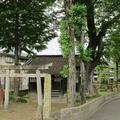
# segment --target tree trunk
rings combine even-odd
[[[19,14],[16,14],[15,25],[15,64],[16,66],[19,65],[19,58],[20,50],[19,37]],[[20,84],[20,78],[15,78],[14,81],[14,91],[17,96],[18,96]],[[20,71],[18,70],[16,70],[15,73],[20,73]],[[17,0],[16,2],[16,9],[17,7]]]
[[[84,84],[85,78],[85,71],[84,64],[81,59],[80,66],[80,80],[81,78],[80,85],[80,92],[81,100],[81,104],[82,104],[86,103],[86,99],[85,90],[84,86],[85,88]]]
[[[66,19],[68,23],[68,27],[67,31],[69,38],[69,51],[68,62],[69,70],[68,85],[67,91],[68,97],[68,106],[74,106],[75,100],[75,90],[76,84],[75,86],[76,82],[76,71],[75,56],[75,40],[73,27],[71,23],[71,19],[69,15],[69,11],[71,7],[73,4],[73,0],[64,0],[65,11],[66,15]]]
[[[85,93],[90,96],[94,96],[98,93],[97,92],[94,87],[93,84],[93,76],[94,68],[92,68],[90,63],[86,63],[86,65],[84,62],[85,70],[84,78],[85,76],[84,81],[85,79],[84,84]]]
[[[80,81],[81,79],[80,84],[80,92],[81,100],[81,104],[82,104],[86,103],[86,99],[85,90],[84,86],[85,88],[84,84],[85,80],[85,68],[84,63],[81,59],[80,61]],[[84,45],[85,39],[84,33],[81,29],[80,38],[80,44]]]
[[[20,95],[19,94],[20,82],[20,78],[19,77],[15,77],[14,80],[14,91],[16,96]],[[19,65],[19,59],[18,52],[19,54],[18,45],[16,49],[15,47],[15,64],[16,66]],[[15,73],[20,73],[20,70],[16,70]]]
[[[119,70],[119,65],[117,61],[116,64],[116,82],[118,82],[119,76],[119,71],[118,68]]]
[[[74,43],[74,39],[71,35],[70,38],[71,39],[70,42],[71,45],[69,55],[69,62],[68,60],[69,64],[69,70],[68,85],[68,105],[70,106],[74,106],[75,100],[75,90],[76,84],[75,86],[76,80],[76,71],[75,56],[75,52]],[[71,34],[72,36],[72,33]]]
[[[80,66],[81,70],[80,68],[81,73],[80,71],[81,77],[81,81],[80,90],[81,100],[81,104],[84,104],[86,101],[86,96],[95,96],[97,93],[94,87],[92,81],[93,83],[92,79],[93,81],[93,69],[90,69],[90,66],[87,62],[88,65],[85,67],[86,64],[85,63],[84,64],[82,60]]]
[[[120,62],[116,61],[116,87],[118,90],[119,78],[119,63]]]

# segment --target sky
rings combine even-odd
[[[38,53],[38,55],[60,55],[61,53],[60,46],[58,42],[58,38],[54,38],[56,39],[52,39],[49,43],[48,41],[47,49],[44,50]]]

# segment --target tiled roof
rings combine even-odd
[[[39,55],[41,56],[36,56],[31,62],[30,64],[33,65],[42,65],[46,64],[53,63],[52,68],[51,66],[49,70],[45,70],[42,72],[46,72],[52,74],[60,74],[60,72],[63,68],[64,65],[68,64],[68,63],[67,59],[63,58],[62,55]]]
[[[0,56],[4,56],[8,57],[15,58],[15,55],[13,54],[5,53],[1,53],[0,51]],[[20,56],[20,60],[28,60],[28,57],[24,56]]]

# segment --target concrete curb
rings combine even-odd
[[[66,108],[62,109],[61,110],[59,114],[59,118],[56,114],[56,117],[51,119],[56,120],[86,120],[90,118],[94,113],[95,115],[95,112],[99,110],[101,107],[110,102],[113,100],[118,99],[120,99],[120,93],[112,93],[108,94],[109,95],[99,97],[87,103],[80,106],[70,108]]]

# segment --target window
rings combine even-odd
[[[13,58],[9,57],[6,57],[5,59],[6,63],[13,63]]]

